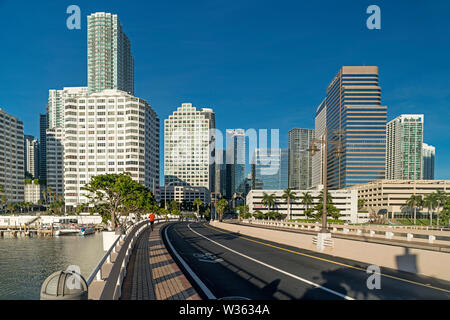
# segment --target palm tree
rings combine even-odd
[[[7,206],[7,210],[10,211],[11,216],[12,215],[16,208],[16,204],[14,203],[9,203]]]
[[[244,204],[239,206],[238,205],[237,210],[239,210],[239,216],[238,214],[239,220],[240,222],[242,217],[243,219],[244,217],[244,220],[249,212],[249,206]]]
[[[436,193],[430,193],[424,198],[423,202],[423,206],[427,208],[430,218],[430,227],[432,224],[432,219],[433,211],[437,208],[438,204],[437,198],[436,197]]]
[[[283,192],[282,198],[286,200],[287,204],[288,214],[288,220],[292,219],[291,218],[291,209],[290,207],[291,201],[295,201],[297,198],[295,192],[288,188],[289,189],[284,190],[284,194]]]
[[[307,216],[308,216],[309,210],[309,206],[313,204],[313,199],[312,195],[308,192],[304,192],[306,193],[303,193],[301,198],[302,200],[302,204],[306,207],[305,214]]]
[[[366,203],[366,199],[358,199],[358,210],[361,210],[363,207],[364,209],[364,207]]]
[[[330,193],[328,192],[330,191],[327,191],[326,200],[327,200],[327,204],[331,204],[333,203],[333,199]],[[323,203],[323,195],[324,197],[323,189],[320,193],[319,198],[320,203]]]
[[[423,201],[421,195],[411,195],[411,197],[406,201],[406,205],[414,210],[414,226],[416,223],[416,216],[417,208],[421,206]]]
[[[219,221],[222,221],[222,216],[226,209],[228,205],[228,201],[226,199],[222,199],[218,201],[217,206],[217,212],[219,215]]]
[[[446,201],[447,198],[447,194],[443,191],[442,190],[438,190],[436,193],[437,207],[437,226],[439,226],[439,221],[440,209]]]
[[[6,206],[6,205],[8,201],[7,197],[4,195],[2,195],[0,199],[0,201],[2,205],[2,210],[4,210],[6,214]]]
[[[263,195],[262,204],[267,207],[269,211],[274,205],[275,207],[275,194],[270,194],[270,195],[264,192]]]
[[[203,203],[201,199],[200,198],[196,198],[193,203],[193,205],[197,207],[197,213],[199,217],[200,215],[200,205],[201,207]]]

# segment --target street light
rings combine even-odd
[[[335,132],[339,139],[338,141],[328,141],[328,128],[325,128],[325,132],[321,139],[313,139],[312,142],[313,143],[308,150],[313,157],[320,149],[316,145],[316,143],[321,145],[323,152],[322,156],[323,168],[322,172],[323,188],[323,205],[322,224],[322,228],[320,231],[321,234],[329,234],[327,227],[327,164],[327,155],[328,145],[335,145],[336,149],[335,154],[339,160],[345,152],[342,146],[341,137],[343,134],[341,130]]]

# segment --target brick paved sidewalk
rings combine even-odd
[[[127,275],[124,280],[122,288],[122,300],[199,300],[201,299],[195,290],[179,268],[166,249],[162,240],[160,230],[165,224],[161,223],[154,226],[154,231],[146,230],[140,237],[133,250],[127,269]]]

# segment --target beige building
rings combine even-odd
[[[24,201],[24,129],[23,122],[16,117],[9,114],[0,108],[0,186],[4,189],[0,193],[0,197],[5,196],[10,203],[20,202]]]
[[[340,190],[328,190],[332,197],[334,206],[339,209],[341,215],[340,219],[350,223],[363,223],[368,220],[368,216],[365,214],[359,215],[357,207],[357,190]],[[275,195],[275,207],[270,210],[278,212],[282,214],[288,214],[287,203],[282,197],[284,190],[251,190],[246,197],[246,203],[249,207],[249,210],[252,214],[256,211],[260,211],[264,213],[269,211],[267,207],[263,203],[263,197],[264,193]],[[297,198],[295,201],[291,201],[290,212],[291,210],[291,219],[306,219],[305,211],[307,208],[302,202],[302,198],[303,194],[308,192],[313,197],[313,203],[308,207],[311,209],[315,207],[320,201],[319,199],[323,186],[319,185],[317,189],[303,190],[292,190],[295,194]]]
[[[168,204],[174,200],[179,203],[186,202],[193,203],[196,198],[200,198],[203,203],[210,203],[210,193],[208,189],[204,187],[180,186],[175,186],[171,185],[161,190],[161,196]]]
[[[40,199],[41,201],[42,199],[42,192],[44,189],[43,185],[39,184],[38,180],[36,180],[29,183],[25,183],[25,202],[30,202],[34,204],[38,204]]]
[[[355,185],[347,189],[358,191],[358,199],[365,199],[365,207],[367,207],[371,213],[377,213],[388,212],[391,217],[393,213],[401,213],[405,208],[405,204],[407,200],[412,195],[421,195],[423,197],[438,190],[446,192],[450,192],[450,180],[379,180],[364,184]]]

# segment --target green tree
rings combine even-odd
[[[170,213],[176,215],[180,215],[180,205],[177,201],[173,200],[169,203],[169,209]]]
[[[440,224],[440,210],[443,206],[447,199],[447,195],[444,191],[440,190],[439,189],[436,193],[437,207],[437,226],[441,225]]]
[[[263,195],[262,204],[266,207],[267,207],[270,212],[270,210],[271,208],[275,206],[275,194],[270,194],[270,195],[264,192]]]
[[[244,205],[240,205],[235,209],[239,210],[239,215],[238,213],[239,218],[239,222],[242,218],[246,219],[248,218],[249,212],[249,207],[250,206],[242,204]]]
[[[2,208],[5,212],[6,214],[6,205],[8,201],[7,197],[4,195],[2,195],[0,199],[0,203],[2,204]]]
[[[443,209],[441,212],[441,218],[443,222],[444,225],[450,225],[450,196],[447,196],[443,205]]]
[[[14,203],[8,203],[7,205],[7,209],[10,213],[11,215],[15,212],[16,208],[16,204]]]
[[[286,200],[287,204],[288,214],[287,216],[289,221],[292,219],[291,214],[291,201],[293,201],[297,200],[297,197],[295,192],[288,188],[289,189],[284,190],[284,194],[283,192],[282,198]]]
[[[148,189],[132,179],[128,173],[123,173],[119,174],[105,174],[92,177],[91,181],[81,189],[88,191],[87,198],[89,199],[90,211],[95,212],[101,215],[104,221],[111,221],[111,227],[114,231],[118,224],[120,215],[127,215],[132,212],[138,215],[150,209],[154,202],[153,196]]]
[[[422,204],[422,196],[420,195],[411,195],[411,197],[406,201],[406,205],[410,208],[414,210],[414,225],[416,224],[417,208],[419,208]]]
[[[362,210],[365,206],[366,202],[366,199],[358,199],[358,210]]]
[[[302,198],[302,204],[306,207],[305,214],[308,218],[311,218],[313,215],[314,210],[310,209],[309,206],[313,204],[313,199],[312,195],[308,192],[304,192],[302,195],[301,200]]]
[[[433,215],[434,210],[437,208],[438,204],[437,200],[436,195],[435,193],[431,193],[427,195],[426,195],[423,202],[424,207],[426,207],[428,211],[430,219],[430,226],[432,225]]]
[[[331,216],[332,218],[337,220],[341,216],[340,211],[340,210],[330,203],[328,203],[326,207],[327,211],[327,216]],[[316,220],[320,220],[323,214],[323,203],[320,203],[315,206],[315,209],[317,212],[315,216]]]
[[[196,198],[193,203],[193,205],[197,207],[197,215],[200,216],[200,206],[204,205],[203,204],[202,200],[200,198]]]
[[[257,219],[267,219],[268,217],[267,215],[258,210],[256,210],[253,215],[254,218]]]
[[[217,206],[217,212],[219,216],[219,221],[222,221],[222,217],[225,212],[228,206],[228,201],[226,199],[222,199],[218,201]]]
[[[331,204],[333,203],[333,199],[330,193],[329,192],[328,190],[327,192],[327,197],[326,195],[327,204]],[[319,202],[322,203],[323,203],[323,198],[324,194],[323,189],[320,193],[319,198]]]

